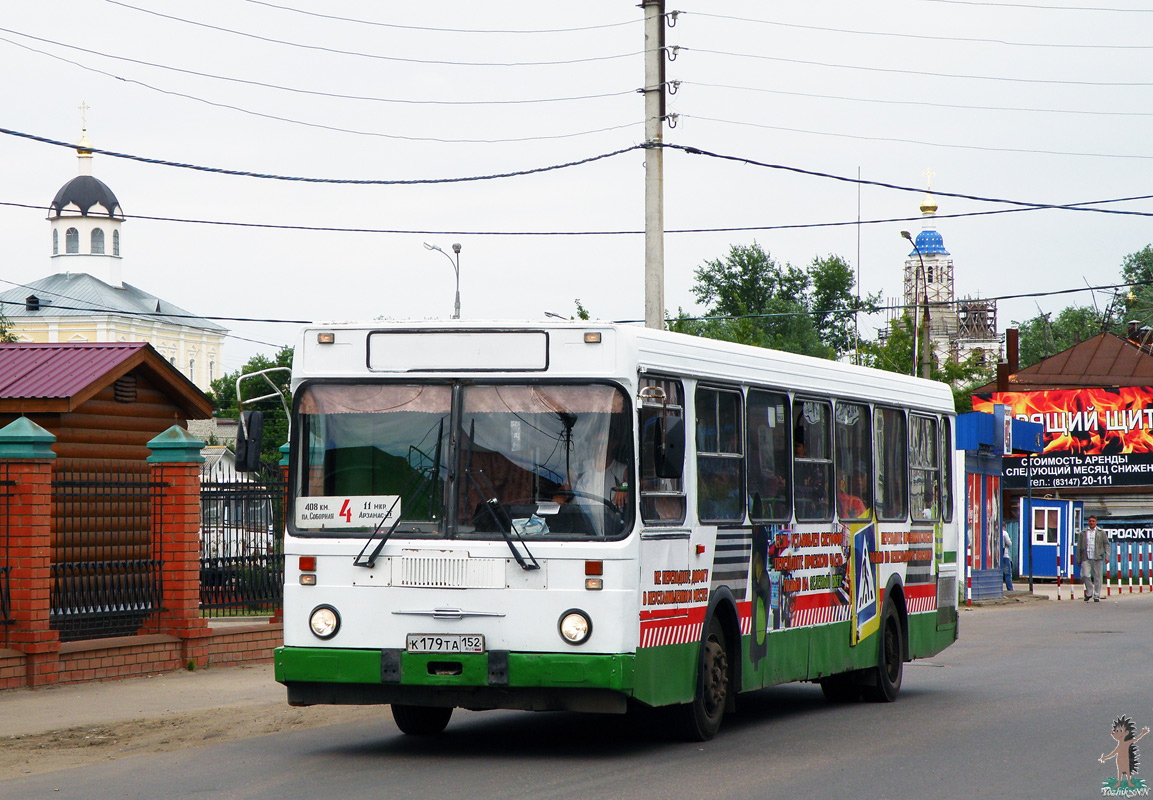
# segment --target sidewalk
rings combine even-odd
[[[1080,581],[1075,581],[1071,588],[1068,581],[1062,581],[1059,588],[1055,582],[1034,582],[1032,593],[1030,593],[1028,579],[1014,579],[1014,591],[1005,593],[1004,597],[972,602],[972,607],[978,607],[1044,600],[1068,602],[1072,599],[1081,600],[1084,595],[1084,588]],[[1150,592],[1150,587],[1144,587],[1143,593],[1137,590],[1142,587],[1134,586],[1131,594],[1128,586],[1102,586],[1102,600],[1131,596],[1136,597]]]
[[[76,727],[105,726],[140,720],[159,720],[188,713],[275,704],[287,707],[285,688],[273,679],[272,663],[261,664],[221,667],[191,672],[179,671],[113,681],[52,686],[32,690],[17,689],[0,692],[0,740],[15,736],[23,736]]]

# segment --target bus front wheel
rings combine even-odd
[[[862,687],[862,693],[867,700],[874,702],[894,702],[901,687],[903,671],[903,638],[901,622],[897,614],[891,606],[886,604],[883,612],[879,631],[880,637],[878,659],[878,663],[874,670],[874,680]]]
[[[453,709],[449,707],[435,707],[394,704],[391,707],[393,717],[398,728],[404,733],[410,735],[435,735],[444,731],[450,719]]]
[[[724,713],[730,689],[728,655],[724,631],[718,620],[714,618],[709,623],[707,635],[701,645],[698,674],[694,699],[679,709],[684,737],[690,741],[705,741],[713,738],[719,729]]]

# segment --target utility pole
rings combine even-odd
[[[663,162],[662,134],[665,111],[665,37],[664,0],[643,0],[642,4],[645,14],[645,140],[648,147],[645,160],[645,324],[647,328],[664,329]]]

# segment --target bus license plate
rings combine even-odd
[[[456,634],[407,634],[406,648],[407,652],[424,653],[480,653],[485,651],[484,635]]]

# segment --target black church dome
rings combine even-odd
[[[88,216],[93,207],[98,204],[104,207],[98,212],[100,216],[107,216],[111,218],[123,218],[117,198],[109,187],[98,179],[89,175],[80,175],[67,182],[57,193],[50,206],[50,216],[60,217],[63,209],[72,204],[79,208],[82,215]]]

